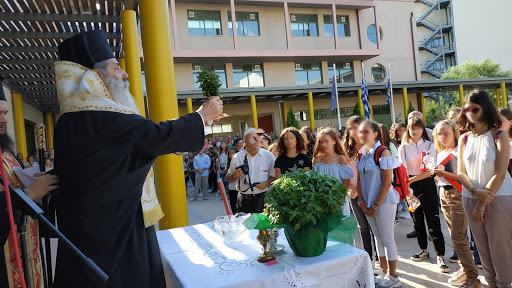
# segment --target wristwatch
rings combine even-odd
[[[373,209],[378,210],[379,207],[380,206],[374,203],[372,206]]]

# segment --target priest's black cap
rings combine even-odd
[[[58,47],[59,56],[60,60],[74,62],[88,68],[92,69],[96,63],[115,57],[110,46],[107,41],[106,35],[103,30],[92,30],[85,32],[73,36],[63,41]]]
[[[6,100],[3,87],[2,83],[4,79],[1,75],[0,77],[0,101],[6,101]]]

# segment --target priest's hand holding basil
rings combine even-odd
[[[217,96],[215,96],[208,101],[201,105],[201,106],[197,111],[203,118],[204,122],[207,123],[217,118],[223,111],[223,101]]]

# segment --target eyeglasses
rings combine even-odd
[[[471,107],[467,107],[462,110],[463,115],[464,114],[468,114],[466,113],[470,112],[474,114],[478,113],[482,108],[475,106],[469,106]]]

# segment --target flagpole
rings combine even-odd
[[[341,130],[342,126],[341,125],[340,111],[339,104],[337,84],[337,76],[336,65],[337,64],[333,63],[334,75],[334,82],[336,98],[337,110],[338,128],[338,130]]]
[[[390,85],[390,100],[391,110],[392,124],[395,124],[396,121],[393,101],[393,93],[392,86],[390,62],[388,62],[388,69]]]

